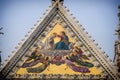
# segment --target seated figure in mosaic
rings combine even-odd
[[[37,42],[37,46],[41,46],[41,51],[42,49],[49,50],[54,50],[55,45],[54,40],[55,36],[56,38],[56,33],[52,33],[47,39],[46,37],[45,43],[44,43],[40,41]]]
[[[70,45],[69,39],[65,32],[63,31],[61,31],[59,36],[58,33],[56,37],[59,37],[60,39],[60,41],[56,43],[55,48],[55,50],[69,50],[69,43]]]
[[[54,50],[55,43],[54,42],[54,38],[56,37],[56,33],[52,33],[54,34],[50,34],[52,35],[46,39],[45,43],[45,47],[43,48],[50,50]]]

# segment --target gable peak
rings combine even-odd
[[[51,0],[52,4],[57,3],[63,4],[64,0]]]

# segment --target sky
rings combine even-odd
[[[68,10],[69,9],[71,14],[73,14],[73,15],[86,30],[92,37],[95,41],[96,44],[97,42],[102,49],[102,51],[105,51],[108,56],[109,54],[109,58],[113,60],[114,56],[114,43],[116,39],[117,41],[117,37],[115,34],[115,30],[117,29],[118,25],[118,15],[117,17],[118,9],[118,5],[120,4],[120,0],[65,0],[64,3],[65,7],[66,5]],[[2,32],[4,32],[4,35],[0,35],[0,50],[2,51],[1,55],[2,59],[2,62],[4,62],[4,60],[8,58],[8,54],[9,56],[14,49],[15,51],[15,46],[17,46],[20,41],[24,38],[27,33],[39,19],[43,14],[51,3],[51,0],[0,0],[0,27],[4,27],[3,28]]]

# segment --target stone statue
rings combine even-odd
[[[5,33],[1,32],[0,33],[1,34],[3,35]],[[1,26],[0,30],[4,29],[2,28]]]
[[[53,4],[58,1],[59,3],[63,4],[63,1],[65,0],[51,0],[52,4]]]

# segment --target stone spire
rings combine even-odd
[[[119,4],[118,10],[119,10],[118,14],[119,20],[118,29],[116,30],[118,34],[118,38],[120,42],[120,6]]]
[[[118,14],[119,20],[118,28],[117,28],[116,32],[118,36],[118,40],[116,40],[115,45],[115,53],[114,62],[116,65],[118,69],[119,74],[120,72],[120,6],[119,4],[118,10],[119,10]]]

